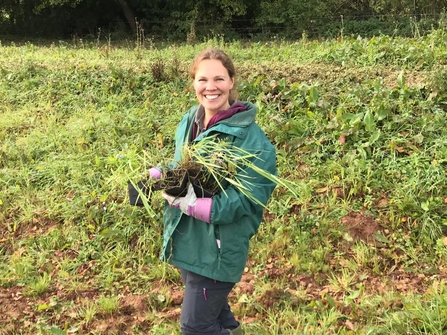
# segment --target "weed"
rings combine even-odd
[[[40,296],[50,290],[52,280],[49,274],[45,273],[44,273],[40,276],[32,278],[29,284],[25,286],[25,294],[31,296]]]
[[[164,81],[166,77],[165,68],[165,64],[163,60],[161,59],[157,59],[151,66],[151,73],[153,78],[155,82],[160,82]]]
[[[403,299],[403,306],[402,310],[387,314],[385,318],[386,324],[384,328],[388,333],[403,334],[409,333],[414,334],[424,334],[429,333],[436,334],[440,334],[444,331],[447,318],[446,310],[447,304],[447,300],[445,294],[445,282],[435,282],[430,291],[426,299],[422,300],[418,299],[411,295],[408,296]]]
[[[96,302],[96,306],[98,310],[98,312],[105,314],[112,314],[118,310],[120,298],[117,296],[101,296]],[[94,308],[90,308],[89,313],[90,313],[94,312]]]
[[[87,301],[82,305],[78,307],[77,312],[79,316],[86,325],[87,325],[95,320],[96,315],[97,315],[101,305],[101,302],[93,303],[89,301]],[[110,311],[112,312],[115,310],[113,309]]]
[[[342,268],[340,272],[341,273],[331,273],[328,279],[332,291],[336,293],[342,293],[344,294],[350,292],[352,287],[355,283],[356,278],[355,277],[353,272],[348,269],[344,268]]]

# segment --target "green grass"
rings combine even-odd
[[[127,205],[127,181],[141,178],[149,167],[166,162],[173,153],[173,133],[180,118],[195,101],[194,93],[189,91],[188,66],[195,54],[209,44],[223,48],[233,57],[240,74],[238,80],[241,97],[259,106],[258,122],[277,148],[279,177],[295,184],[293,192],[282,186],[276,187],[259,232],[252,240],[245,276],[229,297],[247,334],[441,334],[447,330],[445,306],[447,199],[447,127],[445,115],[447,94],[446,34],[441,29],[421,38],[410,39],[383,37],[318,41],[247,43],[212,40],[198,44],[134,49],[108,44],[100,47],[59,42],[46,47],[33,45],[0,45],[0,274],[0,324],[4,334],[147,334],[179,334],[178,323],[182,286],[179,271],[158,260],[161,245],[163,198],[156,192],[145,207],[137,208]]]

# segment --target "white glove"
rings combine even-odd
[[[167,200],[171,207],[179,208],[185,215],[193,216],[195,211],[195,207],[197,200],[197,198],[191,183],[188,183],[187,194],[183,197],[178,197],[172,196],[168,194],[164,191],[162,193],[162,197]]]

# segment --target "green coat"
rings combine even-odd
[[[250,238],[257,232],[262,219],[263,207],[248,198],[232,186],[226,186],[225,191],[213,196],[213,200],[210,224],[184,214],[178,209],[166,205],[164,213],[164,233],[162,253],[161,258],[171,264],[209,278],[226,282],[238,282],[241,278],[247,259]],[[248,109],[218,122],[197,137],[194,141],[199,141],[205,137],[218,134],[221,139],[233,140],[233,145],[255,154],[261,159],[253,159],[258,166],[272,174],[276,175],[276,154],[275,149],[258,125],[254,122],[257,110],[253,103],[243,102]],[[265,205],[276,187],[275,183],[247,168],[244,173],[251,177],[250,182],[252,186],[251,193]],[[175,159],[179,160],[180,156],[179,149],[187,139],[191,125],[194,121],[199,106],[195,106],[184,116],[178,126],[175,137],[176,150]],[[220,239],[220,249],[216,240]]]

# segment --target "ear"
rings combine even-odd
[[[231,78],[230,77],[231,83],[230,89],[233,89],[235,81],[234,78],[235,77]]]

